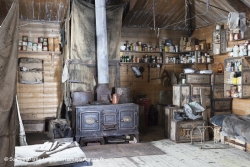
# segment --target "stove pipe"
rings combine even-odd
[[[109,101],[109,94],[111,94],[111,92],[109,88],[109,78],[108,59],[108,55],[107,40],[107,36],[106,17],[106,1],[104,0],[95,0],[95,10],[96,26],[97,46],[97,61],[98,81],[98,85],[96,90],[97,96],[97,101]]]

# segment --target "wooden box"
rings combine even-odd
[[[203,126],[204,121],[202,120],[187,120],[183,121],[171,120],[171,132],[170,139],[175,142],[177,143],[186,142],[191,142],[191,132],[192,128],[194,128],[192,134],[192,141],[197,142],[201,141],[201,139],[202,135],[199,129],[193,127],[202,126]],[[208,131],[206,131],[205,134],[205,140],[208,140]]]
[[[232,110],[229,110],[225,111],[216,111],[211,113],[211,118],[212,116],[221,115],[232,114]]]
[[[164,122],[164,135],[165,137],[170,138],[171,124],[171,120],[174,119],[174,112],[183,112],[183,109],[179,107],[174,106],[172,107],[165,107]]]
[[[48,45],[54,45],[53,39],[54,38],[50,37],[48,39]]]
[[[213,85],[212,88],[212,98],[224,98],[224,84],[215,84],[217,85]]]
[[[232,98],[224,98],[222,99],[213,99],[212,102],[212,108],[213,112],[220,112],[225,111],[232,110]]]
[[[222,73],[213,73],[211,76],[211,83],[212,85],[219,84],[223,84],[224,82],[224,74]]]
[[[186,74],[186,83],[189,84],[209,84],[210,86],[211,82],[211,74],[196,74],[190,73],[192,74]]]
[[[53,44],[49,44],[48,47],[49,52],[50,51],[54,51],[54,45]]]
[[[211,85],[197,85],[191,84],[191,96],[198,95],[200,95],[200,89],[205,89],[205,96],[210,96],[211,94]]]
[[[233,113],[239,115],[246,115],[250,114],[250,99],[235,99],[237,98],[233,99],[232,106]]]
[[[227,144],[236,148],[247,152],[250,153],[250,143],[244,142],[238,139],[228,136],[223,136],[221,133],[221,143],[226,144]]]
[[[185,106],[184,105],[184,104],[188,104],[189,103],[190,89],[190,85],[184,84],[177,84],[179,85],[175,84],[177,85],[173,85],[173,105],[181,107]]]
[[[59,44],[55,44],[54,47],[54,51],[56,52],[60,52],[60,45]]]
[[[54,45],[58,45],[59,43],[59,38],[53,38],[53,43]]]
[[[45,121],[39,120],[23,120],[23,122],[24,128],[26,133],[39,132],[44,132],[45,126]]]

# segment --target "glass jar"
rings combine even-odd
[[[234,40],[238,40],[239,35],[240,34],[236,33],[234,35]]]

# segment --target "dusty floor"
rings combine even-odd
[[[164,128],[161,126],[150,126],[140,130],[140,143],[149,143],[151,144],[163,152],[163,154],[151,155],[153,154],[140,156],[141,155],[138,150],[138,156],[134,153],[129,154],[128,148],[128,152],[125,157],[115,158],[111,157],[109,158],[105,157],[105,158],[102,157],[103,153],[98,154],[97,152],[96,157],[89,158],[88,160],[92,160],[93,164],[93,167],[139,167],[141,166],[150,167],[190,167],[250,167],[250,154],[248,153],[227,145],[222,145],[221,143],[214,145],[212,141],[206,142],[205,145],[210,148],[215,147],[221,149],[200,149],[200,143],[195,143],[193,146],[189,143],[185,143],[177,144],[165,138],[163,132]],[[35,139],[46,140],[46,136],[40,134],[38,135],[26,135],[29,137],[27,139],[28,143],[34,143]],[[117,152],[124,150],[118,147],[117,147]],[[101,149],[104,145],[94,146]],[[131,147],[133,147],[133,144],[127,144]],[[89,147],[95,147],[93,146],[86,146]],[[99,149],[95,149],[96,152]]]

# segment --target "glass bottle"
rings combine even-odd
[[[208,53],[206,59],[207,63],[210,63],[211,62],[210,57],[210,55]]]

